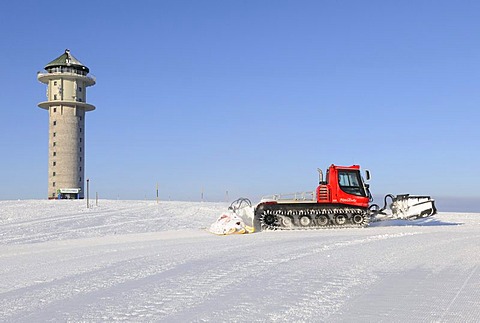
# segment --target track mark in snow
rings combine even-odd
[[[445,316],[450,313],[450,309],[454,303],[455,303],[460,294],[465,288],[471,279],[478,269],[479,267],[479,265],[478,265],[474,267],[470,274],[465,280],[463,284],[457,292],[453,298],[445,309],[440,319],[440,321],[444,321]]]
[[[213,215],[226,207],[219,203],[199,206],[198,203],[186,202],[163,202],[159,204],[149,201],[101,201],[101,206],[86,209],[83,203],[76,201],[48,201],[36,212],[34,203],[28,211],[37,215],[30,217],[28,213],[17,216],[10,216],[15,213],[13,208],[0,209],[0,219],[8,217],[8,222],[2,220],[0,230],[0,244],[20,244],[35,243],[55,240],[76,239],[90,237],[97,237],[106,235],[151,232],[185,229],[196,229],[207,226]],[[176,221],[171,221],[172,217]]]
[[[230,275],[232,282],[225,288],[206,298],[198,305],[191,304],[196,313],[200,313],[193,321],[197,322],[210,321],[220,321],[226,317],[233,321],[257,320],[261,317],[267,321],[314,321],[320,318],[325,319],[335,312],[357,291],[375,281],[377,277],[369,271],[369,264],[365,263],[351,267],[347,266],[343,269],[339,269],[335,276],[326,276],[321,275],[322,262],[330,262],[330,254],[342,250],[348,250],[352,247],[373,242],[413,235],[418,233],[401,233],[397,234],[384,234],[353,240],[342,241],[326,245],[324,239],[311,244],[303,244],[292,249],[284,245],[282,250],[277,250],[265,259],[255,253],[259,258],[234,267]],[[187,321],[192,320],[193,315],[185,311],[169,317],[175,321]],[[280,297],[265,297],[252,299],[252,295],[283,295]],[[225,298],[232,302],[223,302]],[[210,308],[217,308],[212,312]],[[266,251],[270,248],[265,246]]]
[[[302,300],[294,300],[293,304],[284,304],[287,308],[278,313],[274,313],[269,316],[269,320],[276,321],[309,321],[321,318],[323,320],[328,319],[328,317],[339,310],[350,298],[356,296],[351,294],[355,288],[368,286],[375,282],[377,278],[370,270],[369,264],[355,266],[344,270],[339,270],[334,277],[313,276],[309,277],[310,283],[304,287]],[[333,245],[327,245],[314,252],[306,253],[298,255],[285,260],[288,262],[304,257],[309,257],[319,252],[332,251],[340,248],[354,246],[384,240],[416,235],[419,232],[412,232],[408,233],[386,234],[373,236],[362,239],[351,240],[334,243]]]

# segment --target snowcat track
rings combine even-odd
[[[339,228],[362,228],[367,226],[371,219],[371,215],[367,208],[333,205],[321,205],[308,203],[290,204],[274,204],[264,203],[257,206],[255,213],[255,219],[261,230],[309,230]]]

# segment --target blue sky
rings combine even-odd
[[[479,175],[475,168],[479,162],[480,54],[480,2],[474,1],[191,1],[87,1],[68,3],[61,1],[5,1],[0,4],[1,66],[0,126],[1,172],[0,199],[46,198],[47,191],[48,115],[36,105],[44,100],[46,87],[36,80],[36,73],[68,48],[97,77],[97,85],[88,89],[87,101],[98,108],[86,116],[86,175],[90,178],[91,190],[106,198],[138,199],[154,198],[157,181],[162,199],[199,200],[202,189],[207,200],[223,200],[228,189],[230,198],[245,196],[253,199],[273,193],[313,190],[317,184],[316,167],[324,169],[333,163],[343,165],[359,164],[372,172],[371,188],[374,194],[396,193],[429,194],[438,199],[461,197],[480,200]]]

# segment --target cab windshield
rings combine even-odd
[[[366,196],[365,190],[362,181],[360,174],[358,171],[339,170],[338,173],[339,185],[341,190],[349,194],[360,196]]]

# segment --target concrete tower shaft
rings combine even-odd
[[[95,78],[88,74],[90,70],[67,51],[44,67],[46,72],[39,72],[37,76],[38,80],[47,85],[47,101],[41,102],[38,106],[49,111],[49,137],[48,198],[84,198],[85,164],[85,112],[94,110],[96,106],[86,103],[86,88],[95,84]]]

